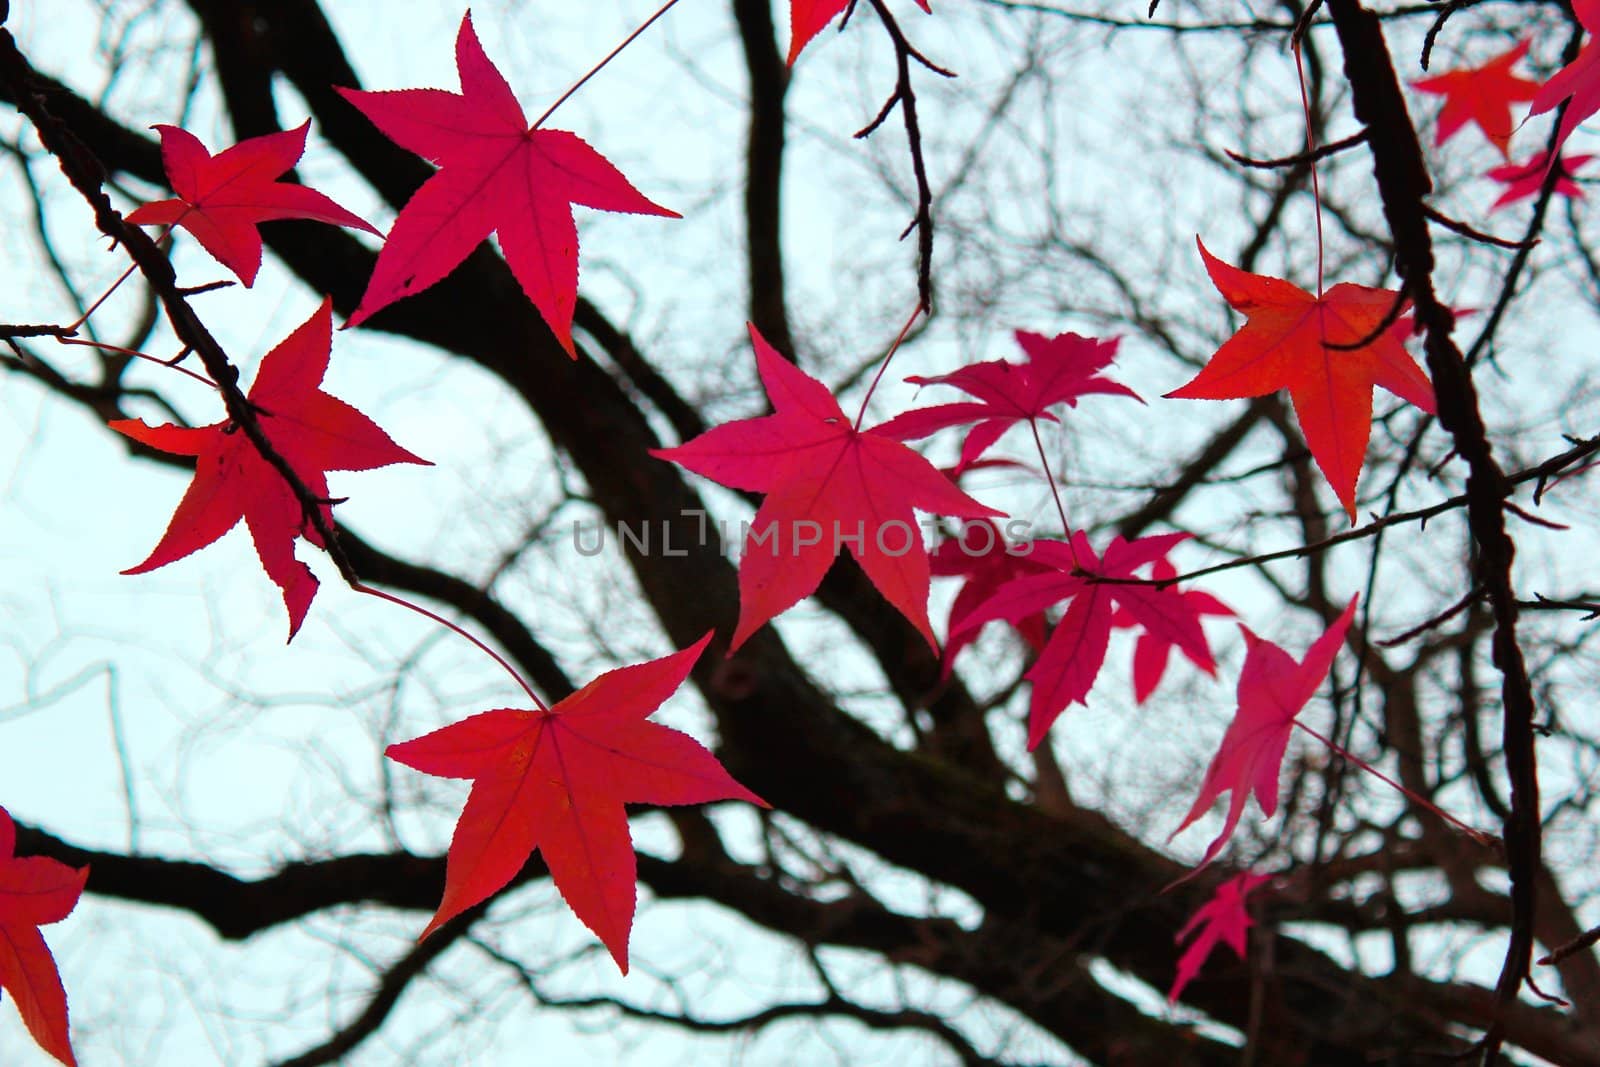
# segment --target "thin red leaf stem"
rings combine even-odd
[[[220,388],[211,378],[174,363],[140,351],[98,341],[68,337],[60,337],[56,340],[62,344],[89,347],[147,361],[162,367],[182,373],[215,390]]]
[[[1028,422],[1041,463],[1041,468],[1049,486],[1063,529],[1063,536],[1066,541],[1075,566],[1079,565],[1076,558],[1071,529],[1059,490],[1045,451],[1035,418],[1029,417]]]
[[[569,88],[534,121],[529,129],[537,129],[565,102],[570,98],[589,80],[597,74],[652,25],[678,3],[678,0],[668,0],[661,7]]]
[[[130,263],[127,269],[84,311],[80,317],[68,326],[69,330],[75,331],[85,323],[89,317],[113,295],[116,291],[138,268],[137,263]],[[166,227],[160,235],[155,239],[155,243],[158,247],[165,242],[171,233],[175,223]]]
[[[1324,248],[1323,215],[1319,176],[1317,171],[1315,154],[1317,149],[1300,43],[1296,41],[1293,47],[1303,113],[1305,117],[1307,149],[1315,209],[1317,264],[1316,296],[1322,299],[1324,288]]]
[[[923,310],[919,302],[887,351],[861,403],[853,428],[859,433],[870,400],[879,383],[886,372],[893,357]]]
[[[1293,723],[1341,757],[1387,784],[1420,806],[1460,829],[1480,845],[1492,847],[1496,839],[1492,836],[1470,826],[1385,774],[1325,736],[1297,719]]]
[[[511,676],[532,701],[538,710],[546,712],[550,709],[518,671],[501,655],[479,638],[439,614],[396,595],[359,583],[353,583],[351,588],[360,593],[378,598],[408,609],[443,626],[464,638],[497,663],[507,674]]]

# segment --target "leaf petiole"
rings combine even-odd
[[[1395,780],[1296,718],[1294,724],[1341,757],[1395,789],[1415,803],[1461,830],[1479,844],[1488,847],[1495,845],[1497,841],[1495,837],[1470,826]]]

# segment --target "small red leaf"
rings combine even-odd
[[[1208,846],[1196,871],[1208,864],[1230,838],[1240,820],[1248,797],[1253,793],[1265,817],[1272,818],[1278,804],[1280,768],[1296,718],[1326,678],[1355,614],[1358,599],[1353,596],[1343,613],[1312,645],[1300,663],[1276,644],[1263,640],[1241,625],[1248,648],[1237,686],[1237,712],[1205,774],[1195,803],[1169,840],[1203,816],[1222,793],[1232,793],[1222,832]]]
[[[1175,942],[1180,943],[1198,929],[1198,935],[1181,956],[1168,998],[1169,1004],[1176,1003],[1184,988],[1198,973],[1209,955],[1219,942],[1227,944],[1241,960],[1245,958],[1247,930],[1254,924],[1247,911],[1246,900],[1249,894],[1271,876],[1245,872],[1220,884],[1209,901],[1197,910],[1175,937]]]
[[[319,192],[304,186],[277,180],[301,159],[310,121],[295,129],[246,139],[213,157],[198,139],[179,127],[158,124],[164,166],[176,198],[148,203],[126,216],[129,222],[142,225],[177,225],[188,231],[214,257],[248,287],[253,284],[262,260],[262,243],[257,226],[260,222],[284,219],[307,219],[379,233],[376,229]]]
[[[1576,59],[1554,75],[1540,88],[1532,101],[1530,115],[1542,114],[1555,109],[1563,102],[1570,100],[1560,122],[1555,148],[1557,152],[1580,123],[1600,109],[1600,36],[1600,0],[1571,0],[1572,11],[1589,36]]]
[[[791,66],[805,46],[829,23],[843,12],[852,0],[791,0],[791,40],[787,63]],[[915,0],[925,12],[932,13],[928,0]]]
[[[682,684],[712,636],[708,634],[691,647],[659,659],[606,672],[547,711],[500,709],[481,713],[414,740],[389,746],[388,757],[428,774],[474,779],[449,849],[443,900],[421,937],[508,885],[535,849],[542,854],[555,886],[580,920],[604,943],[624,974],[628,972],[628,943],[635,906],[636,864],[624,804],[682,805],[734,798],[769,806],[730,777],[713,755],[687,735],[646,720]]]
[[[841,550],[847,546],[879,591],[937,648],[927,614],[931,564],[912,509],[965,518],[1004,517],[964,493],[920,455],[878,429],[856,430],[827,388],[780,355],[750,326],[760,376],[776,411],[773,415],[727,423],[675,448],[651,450],[653,454],[728,486],[767,494],[749,530],[739,568],[741,614],[731,648],[736,649],[764,624],[813,592]]]
[[[1416,90],[1446,97],[1437,124],[1435,144],[1442,145],[1469,122],[1476,124],[1490,142],[1509,160],[1508,143],[1513,130],[1511,105],[1534,100],[1539,83],[1512,73],[1511,68],[1527,54],[1531,43],[1525,38],[1510,50],[1477,67],[1460,68],[1410,83]]]
[[[9,994],[32,1038],[44,1051],[70,1067],[76,1063],[70,1042],[67,999],[53,958],[37,927],[61,921],[74,909],[86,883],[88,868],[73,868],[48,857],[15,858],[15,826],[8,812],[0,807],[0,988]]]
[[[1133,390],[1101,375],[1115,360],[1119,339],[1094,339],[1067,332],[1050,338],[1034,333],[1018,330],[1014,336],[1027,357],[1024,362],[990,361],[974,363],[937,377],[914,376],[906,380],[919,385],[953,385],[977,400],[910,410],[879,426],[878,431],[901,440],[918,439],[950,426],[973,424],[964,441],[955,476],[973,467],[1006,430],[1020,422],[1057,418],[1047,410],[1060,403],[1074,408],[1079,398],[1094,394],[1120,395],[1144,402]]]
[[[1495,211],[1524,199],[1532,198],[1540,193],[1550,167],[1548,152],[1541,152],[1522,163],[1508,163],[1490,170],[1485,176],[1506,186],[1489,210]],[[1592,155],[1560,156],[1557,161],[1560,172],[1554,186],[1554,193],[1574,199],[1584,199],[1585,194],[1572,178],[1580,168],[1596,157]]]
[[[377,92],[338,90],[394,142],[438,164],[440,168],[411,198],[396,219],[358,307],[346,325],[355,327],[391,303],[430,287],[452,272],[480,244],[496,231],[506,261],[523,290],[569,355],[576,355],[571,333],[578,281],[578,240],[571,204],[608,211],[680,217],[642,196],[606,158],[571,132],[530,127],[509,86],[483,50],[468,13],[463,20],[455,43],[461,94],[429,89]]]
[[[109,427],[154,449],[196,458],[195,475],[160,541],[144,561],[122,573],[139,574],[165,566],[213,543],[244,520],[266,573],[282,591],[289,616],[291,640],[304,619],[317,588],[317,578],[294,555],[293,540],[300,536],[320,546],[320,539],[288,483],[243,434],[226,421],[202,427],[149,426],[138,420],[115,420]],[[328,499],[327,470],[363,471],[398,463],[430,464],[397,445],[363,413],[319,389],[331,354],[331,301],[325,298],[317,311],[263,358],[248,399],[256,409],[266,439],[320,501]],[[323,516],[331,523],[331,506],[322,505]]]
[[[1140,635],[1135,647],[1133,665],[1134,694],[1136,703],[1143,704],[1160,684],[1173,649],[1180,646],[1158,630],[1146,628]],[[1211,594],[1196,590],[1178,591],[1177,601],[1165,600],[1161,605],[1168,610],[1180,611],[1194,617],[1196,621],[1203,615],[1230,616],[1235,613]],[[1164,558],[1153,564],[1151,577],[1158,581],[1174,578],[1177,573],[1176,568]],[[1192,648],[1183,648],[1185,655],[1199,668],[1208,674],[1215,674],[1215,661],[1208,655],[1198,658]],[[1139,616],[1131,610],[1120,608],[1112,624],[1121,627],[1134,627],[1140,625]]]
[[[961,577],[965,579],[952,604],[949,617],[950,623],[969,614],[991,597],[1000,587],[1014,578],[1046,572],[1050,569],[1007,541],[999,527],[989,519],[966,521],[959,537],[942,541],[930,555],[931,574],[937,577]],[[1019,618],[1011,624],[1036,652],[1043,648],[1047,621],[1042,610]],[[948,625],[949,636],[944,650],[942,665],[943,676],[948,677],[957,653],[978,637],[981,626],[957,632]]]

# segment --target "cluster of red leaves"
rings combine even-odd
[[[1025,675],[1032,684],[1028,733],[1029,749],[1038,745],[1061,712],[1072,703],[1084,703],[1104,663],[1114,620],[1144,629],[1144,636],[1156,642],[1163,666],[1169,649],[1177,646],[1200,670],[1213,675],[1216,666],[1199,620],[1202,604],[1181,594],[1175,586],[1160,586],[1136,577],[1140,568],[1163,561],[1172,547],[1190,536],[1181,532],[1129,540],[1114,537],[1102,557],[1096,555],[1086,534],[1078,531],[1067,542],[1034,540],[1030,558],[1046,568],[1043,572],[1015,578],[1001,586],[983,604],[951,624],[957,634],[997,618],[1018,621],[1065,601],[1067,606],[1037,660]],[[1206,606],[1217,604],[1208,596]]]
[[[1580,199],[1584,193],[1570,178],[1593,156],[1564,156],[1560,149],[1580,123],[1600,109],[1600,53],[1593,35],[1600,29],[1600,0],[1573,0],[1572,11],[1591,36],[1576,59],[1542,85],[1511,70],[1532,47],[1529,39],[1520,40],[1514,47],[1480,65],[1463,67],[1410,83],[1419,91],[1445,97],[1436,125],[1435,145],[1442,145],[1470,122],[1490,141],[1507,161],[1484,176],[1507,187],[1489,209],[1493,211],[1538,194],[1555,164],[1554,193]],[[1520,163],[1511,161],[1509,142],[1514,132],[1512,106],[1528,102],[1530,117],[1554,110],[1566,102],[1557,130],[1554,155],[1542,149]]]
[[[983,361],[913,383],[956,387],[973,399],[907,411],[869,430],[847,417],[833,394],[750,329],[772,414],[726,424],[657,455],[734,488],[765,494],[738,567],[742,606],[731,649],[812,592],[845,546],[882,594],[937,648],[927,609],[931,575],[963,578],[951,612],[943,669],[989,620],[1007,619],[1034,651],[1028,745],[1037,746],[1066,706],[1087,700],[1116,627],[1135,630],[1134,699],[1143,703],[1160,683],[1174,648],[1207,675],[1217,671],[1201,618],[1233,613],[1208,592],[1178,589],[1169,553],[1186,533],[1112,540],[1100,556],[1085,533],[1009,545],[991,519],[1004,516],[956,487],[963,472],[1004,461],[983,458],[1011,427],[1060,421],[1053,409],[1093,394],[1142,398],[1108,376],[1118,340],[1017,332],[1024,362]],[[422,937],[501,890],[538,850],[558,890],[626,973],[637,876],[625,805],[763,800],[734,780],[703,746],[647,718],[683,685],[713,635],[664,658],[607,672],[552,708],[489,710],[387,750],[389,757],[425,773],[473,781],[449,849],[445,895]],[[454,43],[461,90],[340,91],[389,138],[439,167],[396,217],[350,327],[444,278],[492,233],[520,286],[570,356],[579,249],[572,205],[639,214],[675,215],[644,197],[602,156],[573,133],[530,126],[510,87],[483,50],[468,14]],[[1246,322],[1195,378],[1166,396],[1211,399],[1257,397],[1286,388],[1313,456],[1352,520],[1377,385],[1431,413],[1432,386],[1402,345],[1409,328],[1395,292],[1343,283],[1316,297],[1284,280],[1242,271],[1199,245],[1211,281]],[[293,554],[296,537],[322,544],[310,517],[279,471],[229,422],[192,428],[119,420],[112,427],[146,446],[196,459],[195,477],[152,554],[127,574],[156,569],[207,546],[244,520],[268,575],[282,589],[293,637],[307,614],[317,580]],[[158,127],[173,198],[140,207],[131,222],[181,226],[248,287],[260,268],[259,222],[295,217],[377,231],[320,193],[280,179],[301,158],[309,126],[244,141],[214,156],[187,131]],[[272,451],[316,497],[322,520],[332,523],[325,472],[425,462],[399,446],[362,413],[319,389],[331,354],[331,304],[329,300],[264,358],[248,398]],[[1356,609],[1354,600],[1300,660],[1242,627],[1247,649],[1237,686],[1238,709],[1179,832],[1231,792],[1223,827],[1195,870],[1210,864],[1239,824],[1248,795],[1273,816],[1282,761],[1295,719],[1326,677]],[[1558,140],[1600,107],[1600,55],[1592,39],[1577,60],[1542,87],[1512,72],[1528,41],[1484,64],[1416,82],[1418,90],[1445,96],[1436,139],[1441,145],[1470,121],[1508,158],[1491,176],[1509,185],[1496,208],[1533,194],[1548,174],[1546,158],[1510,164],[1511,105],[1528,101],[1537,115],[1569,99]],[[48,859],[12,859],[13,826],[0,808],[0,978],[41,1047],[71,1064],[65,996],[37,926],[65,917],[87,876]],[[1177,936],[1200,932],[1179,961],[1174,1000],[1219,942],[1244,955],[1247,897],[1267,876],[1247,872],[1225,882]],[[851,0],[792,0],[790,63]],[[903,442],[966,426],[957,466],[943,473]],[[914,523],[917,510],[971,521],[930,555]],[[1592,157],[1559,160],[1558,192],[1582,195],[1567,175]],[[1586,29],[1600,29],[1600,0],[1574,0]]]
[[[682,684],[710,637],[665,659],[608,672],[551,709],[488,711],[389,750],[390,757],[429,773],[475,780],[448,853],[446,895],[423,936],[508,883],[535,849],[544,857],[556,886],[625,972],[635,893],[634,860],[624,804],[688,804],[728,798],[765,803],[731,779],[710,753],[683,734],[644,720]],[[478,41],[468,14],[455,42],[461,94],[429,89],[344,94],[389,137],[440,166],[396,218],[350,326],[443,278],[490,234],[498,231],[502,252],[525,292],[570,355],[577,282],[577,240],[570,204],[662,216],[674,214],[645,199],[604,158],[570,132],[533,128]],[[311,517],[272,457],[292,470],[331,526],[326,472],[425,462],[396,444],[363,413],[319,389],[331,356],[331,301],[325,298],[316,314],[264,357],[247,401],[258,419],[271,459],[229,421],[196,428],[118,420],[111,427],[146,446],[195,459],[195,477],[150,557],[125,573],[141,573],[172,563],[214,542],[244,520],[267,574],[282,590],[293,638],[308,612],[318,580],[293,554],[297,536],[325,548]],[[313,189],[276,181],[300,158],[309,124],[293,131],[246,140],[212,158],[190,133],[162,126],[163,157],[176,198],[149,204],[129,216],[134,223],[181,225],[248,286],[262,259],[258,222],[292,217],[372,229]],[[0,978],[22,1002],[24,1018],[45,1047],[67,1059],[65,999],[57,982],[53,999],[40,982],[36,952],[20,979],[0,961]],[[953,498],[963,495],[929,467],[928,481]],[[928,465],[896,441],[882,442],[916,461]],[[0,925],[5,922],[3,876],[0,872]]]

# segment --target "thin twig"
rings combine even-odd
[[[1366,140],[1367,132],[1363,130],[1353,135],[1292,156],[1263,160],[1245,156],[1230,149],[1224,149],[1225,154],[1235,162],[1243,166],[1259,169],[1281,169],[1298,166],[1305,166],[1362,144]]]
[[[876,117],[854,136],[859,139],[870,136],[898,105],[902,115],[917,188],[917,208],[912,221],[902,233],[902,238],[914,230],[918,233],[918,291],[920,308],[926,313],[932,312],[933,194],[927,174],[915,92],[911,79],[911,60],[942,76],[953,78],[956,74],[931,62],[911,45],[883,0],[869,0],[894,45],[897,69],[897,79],[895,88]]]

